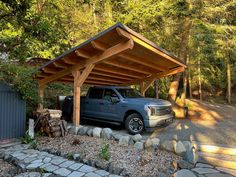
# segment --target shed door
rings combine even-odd
[[[25,101],[21,100],[18,96],[17,94],[10,90],[0,90],[0,140],[10,139],[12,138],[16,138],[24,135],[25,130],[26,118],[26,108]]]

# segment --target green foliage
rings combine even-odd
[[[38,139],[39,135],[37,134],[36,133],[34,138],[30,138],[32,137],[28,134],[28,132],[27,130],[24,136],[20,138],[21,143],[24,144],[29,144],[31,148],[35,149],[36,148],[38,143]]]
[[[37,82],[33,79],[33,75],[36,74],[36,70],[33,68],[28,68],[24,66],[9,63],[5,62],[0,62],[0,79],[4,82],[5,82],[9,85],[17,92],[21,95],[24,100],[26,100],[28,113],[35,109],[40,101],[40,99],[38,95],[38,86]]]
[[[108,161],[110,159],[110,155],[109,144],[103,144],[103,145],[100,150],[98,155],[100,158]]]
[[[68,161],[69,160],[73,160],[73,154],[72,153],[68,153],[67,156]]]

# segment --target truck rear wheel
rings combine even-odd
[[[142,132],[144,128],[144,124],[142,118],[139,114],[135,113],[130,114],[126,119],[125,122],[125,126],[126,130],[128,130],[130,134],[138,134]]]

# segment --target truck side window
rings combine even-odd
[[[94,99],[102,99],[103,93],[103,89],[92,88],[89,93],[89,98]]]
[[[106,100],[111,101],[111,97],[118,97],[116,93],[111,89],[105,89],[104,98]]]

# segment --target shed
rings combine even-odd
[[[40,73],[37,77],[39,81],[40,90],[39,91],[40,96],[43,97],[43,91],[46,85],[51,82],[67,82],[74,83],[74,110],[73,121],[75,126],[79,126],[80,120],[80,89],[83,84],[94,85],[108,85],[113,86],[124,85],[126,86],[139,84],[141,87],[141,93],[143,96],[145,92],[154,81],[159,78],[183,72],[187,66],[183,62],[173,55],[158,46],[141,35],[120,23],[116,24],[81,44],[71,49],[40,67]]]
[[[17,138],[23,136],[25,132],[26,118],[26,102],[20,98],[19,94],[17,93],[13,90],[9,86],[2,82],[0,82],[0,140],[4,140],[8,139]]]

